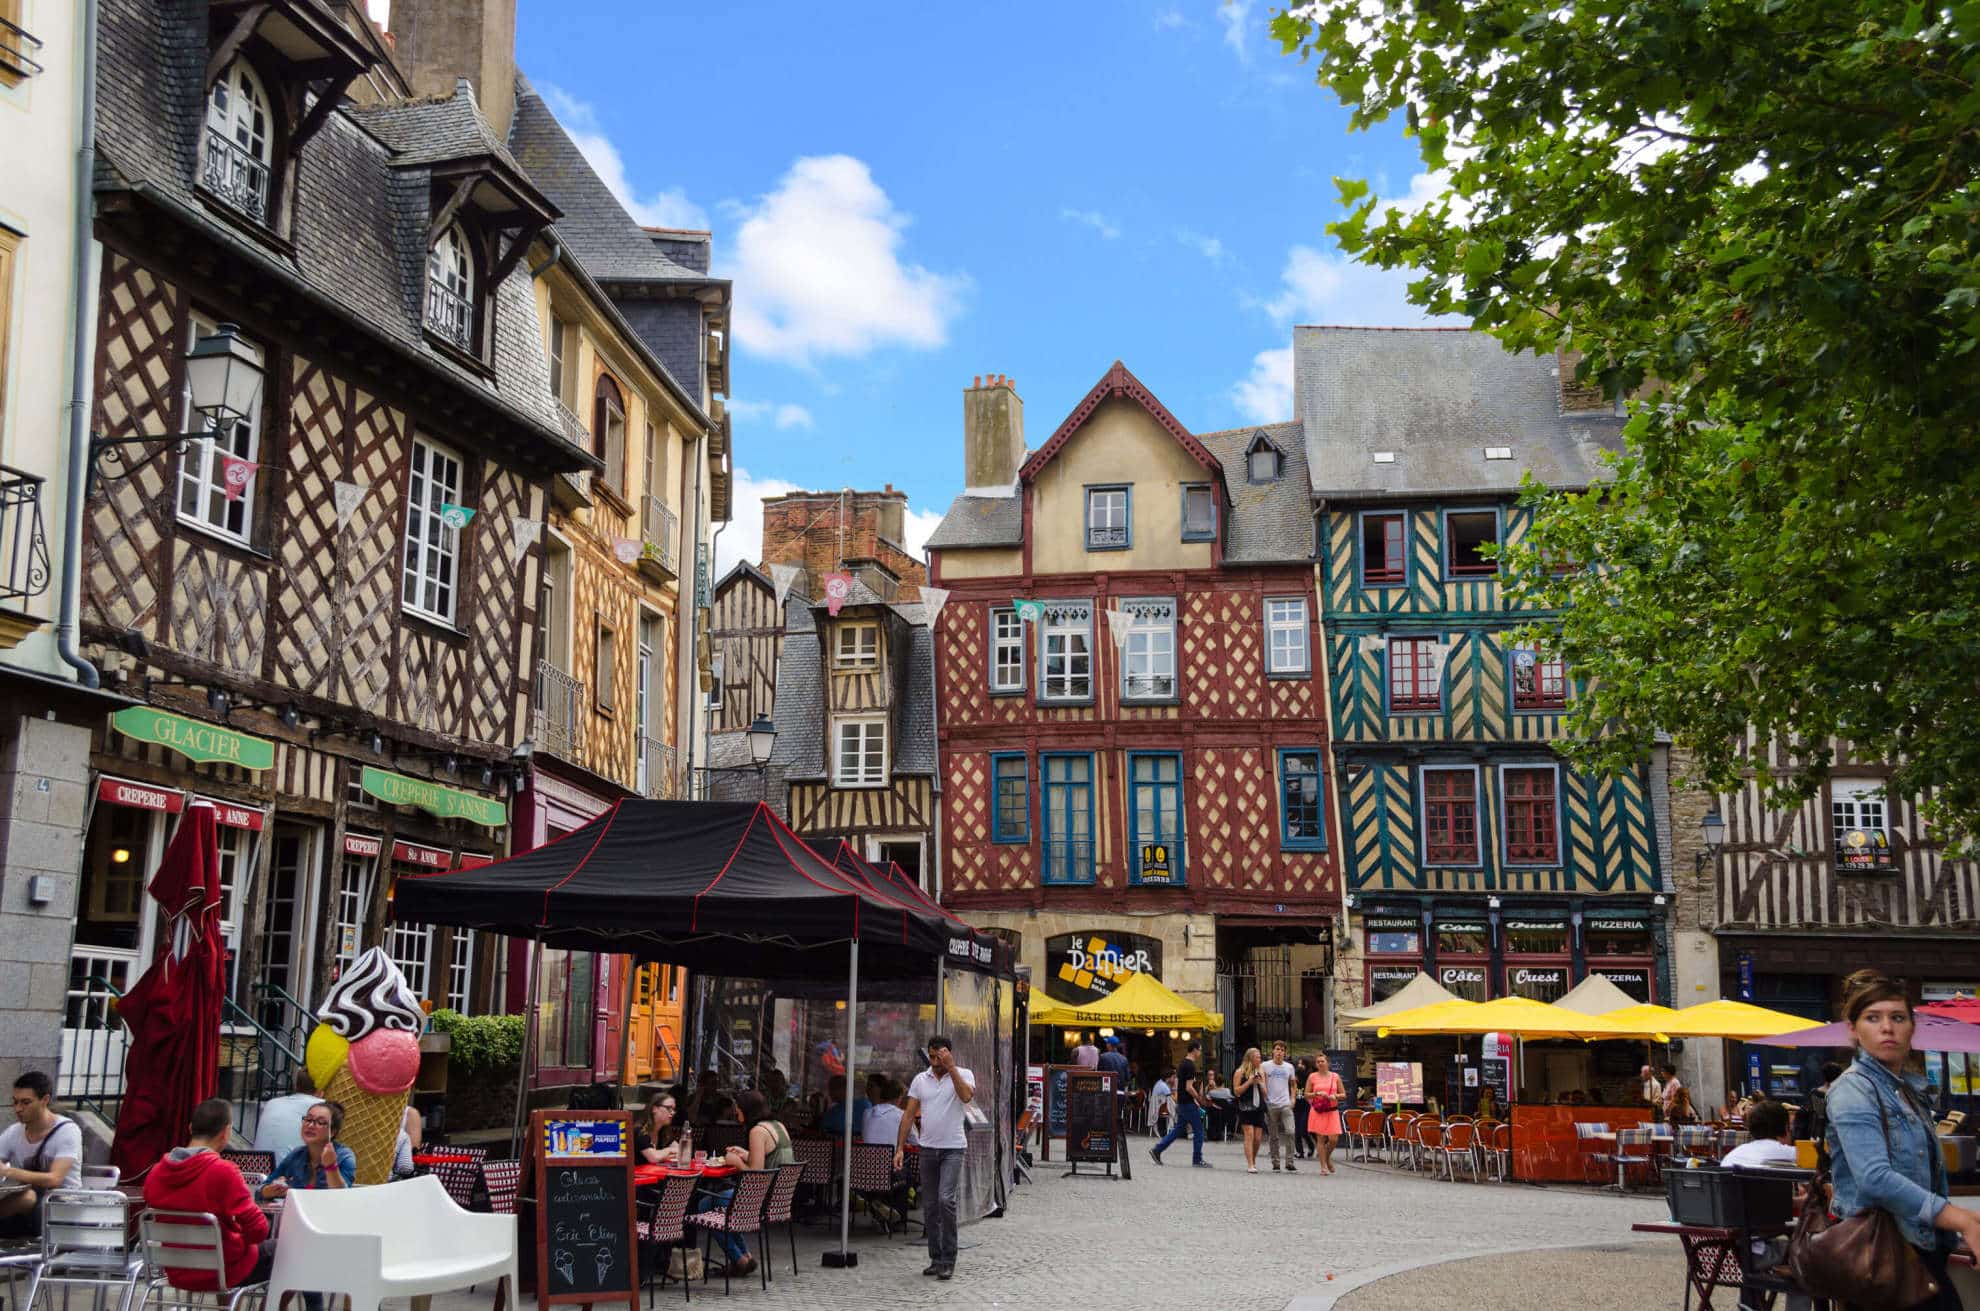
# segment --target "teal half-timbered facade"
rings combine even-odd
[[[1512,599],[1499,574],[1498,549],[1521,541],[1533,517],[1518,501],[1524,472],[1555,486],[1585,486],[1600,476],[1602,453],[1620,446],[1620,417],[1569,385],[1552,358],[1507,354],[1492,339],[1464,330],[1298,329],[1295,341],[1298,404],[1314,489],[1316,564],[1337,808],[1360,974],[1338,990],[1346,1004],[1379,1002],[1423,968],[1455,993],[1478,1000],[1512,994],[1550,1000],[1597,972],[1643,1000],[1670,998],[1663,918],[1667,902],[1651,764],[1615,778],[1577,771],[1555,749],[1576,682],[1555,656],[1515,641],[1514,630],[1545,614]]]

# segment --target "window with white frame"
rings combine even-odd
[[[886,723],[882,718],[841,719],[835,723],[834,784],[841,787],[883,786],[886,781]]]
[[[200,187],[256,223],[266,223],[269,210],[273,137],[268,98],[259,77],[245,59],[236,58],[213,84],[208,100],[201,166]]]
[[[1275,675],[1305,675],[1311,671],[1306,599],[1302,597],[1268,598],[1265,603],[1268,646],[1268,673]]]
[[[388,921],[385,929],[383,945],[387,955],[404,973],[408,985],[416,997],[424,999],[433,997],[431,972],[433,928],[427,925]]]
[[[364,939],[369,919],[372,883],[377,857],[347,852],[343,859],[337,891],[334,912],[335,940],[333,944],[337,972],[340,976],[364,949]]]
[[[1044,702],[1083,702],[1092,700],[1092,648],[1093,610],[1090,602],[1046,601],[1040,626],[1039,699]]]
[[[837,626],[834,648],[835,652],[834,667],[840,669],[876,669],[879,662],[878,624],[872,623],[844,623]]]
[[[1022,692],[1025,685],[1024,646],[1024,624],[1014,608],[1001,608],[990,611],[990,691],[994,693]]]
[[[473,932],[466,928],[458,928],[453,931],[447,973],[447,1006],[458,1013],[468,1014],[473,972]]]
[[[1177,694],[1176,644],[1176,604],[1173,598],[1124,599],[1119,606],[1129,615],[1129,624],[1122,650],[1122,701],[1164,701],[1174,699]]]
[[[459,507],[462,494],[462,461],[450,451],[423,438],[415,438],[411,452],[402,601],[408,610],[449,625],[455,619],[460,553],[460,529],[448,507]]]
[[[256,404],[247,415],[218,424],[193,411],[189,385],[182,401],[187,418],[181,430],[203,429],[201,436],[187,445],[179,460],[178,517],[245,543],[250,540],[254,505],[254,475],[259,453],[260,404]],[[215,323],[204,316],[194,315],[188,347],[217,330]],[[235,470],[236,481],[230,495],[229,470]],[[243,339],[243,343],[259,357],[261,350]]]
[[[1130,490],[1124,486],[1088,488],[1087,495],[1086,545],[1089,550],[1118,549],[1130,546]]]
[[[460,223],[448,227],[429,252],[427,272],[426,327],[458,350],[472,352],[475,344],[474,313],[473,261],[468,236]]]
[[[238,919],[240,907],[241,877],[250,868],[249,857],[253,847],[253,831],[228,825],[216,825],[216,847],[220,895],[220,924],[223,935],[230,945],[238,941]]]

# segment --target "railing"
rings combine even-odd
[[[23,601],[47,591],[52,578],[41,503],[43,478],[0,465],[0,604]]]
[[[471,302],[430,275],[427,280],[427,291],[425,317],[427,328],[459,350],[472,353],[473,347],[473,312]]]
[[[45,72],[45,68],[28,54],[29,47],[39,52],[45,44],[24,28],[4,18],[0,18],[0,66],[24,78]]]
[[[66,995],[57,1097],[68,1106],[90,1109],[113,1124],[123,1095],[128,1033],[115,1008],[132,980],[133,955],[110,952],[98,955],[85,948],[72,954],[70,983]]]
[[[670,574],[678,575],[677,559],[678,517],[666,504],[652,495],[645,495],[641,502],[641,529],[644,542],[644,559],[654,562]]]
[[[1112,547],[1123,547],[1129,544],[1128,529],[1124,526],[1089,525],[1087,531],[1087,544],[1089,549]]]
[[[210,129],[205,133],[201,180],[204,189],[257,223],[265,222],[269,184],[268,165],[236,142]]]
[[[638,790],[642,796],[651,799],[678,799],[683,796],[676,748],[661,741],[641,735],[638,740],[639,760]]]
[[[252,1142],[262,1102],[293,1091],[297,1070],[304,1066],[304,1034],[298,1025],[288,1025],[283,1032],[271,1031],[230,997],[224,1001],[220,1040],[219,1095],[233,1102],[237,1131]]]
[[[548,661],[538,661],[534,686],[533,740],[538,749],[572,760],[582,747],[586,685]]]

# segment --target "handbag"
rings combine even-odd
[[[1330,1113],[1337,1109],[1338,1104],[1333,1094],[1329,1092],[1308,1092],[1308,1106],[1311,1111],[1322,1114]]]
[[[1831,1217],[1824,1199],[1828,1194],[1829,1172],[1819,1172],[1789,1241],[1788,1265],[1797,1282],[1812,1296],[1852,1304],[1870,1310],[1911,1308],[1938,1295],[1938,1282],[1900,1231],[1893,1216],[1878,1207],[1840,1221]],[[1875,1094],[1888,1152],[1891,1140],[1888,1115],[1880,1090]]]

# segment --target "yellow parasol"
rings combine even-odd
[[[1632,1030],[1634,1037],[1655,1042],[1666,1042],[1674,1031],[1670,1026],[1677,1023],[1681,1013],[1676,1009],[1654,1004],[1637,1004],[1603,1013],[1603,1018],[1611,1022],[1623,1025]]]
[[[1385,1036],[1392,1032],[1414,1034],[1444,1032],[1440,1025],[1459,1021],[1467,1011],[1476,1009],[1479,1004],[1463,999],[1453,999],[1357,1021],[1345,1027],[1358,1031],[1375,1031],[1378,1036]]]
[[[1796,1032],[1811,1027],[1808,1018],[1776,1011],[1733,1000],[1718,1000],[1690,1006],[1674,1013],[1660,1032],[1669,1036],[1748,1040]],[[1603,1018],[1626,1023],[1626,1017],[1619,1013],[1613,1013]],[[1630,1008],[1640,1010],[1659,1008]]]
[[[1223,1017],[1218,1013],[1204,1010],[1184,1000],[1151,975],[1137,972],[1109,995],[1080,1006],[1048,1001],[1030,1011],[1030,1022],[1043,1025],[1083,1027],[1107,1026],[1222,1031]]]
[[[1631,1029],[1602,1016],[1584,1015],[1529,998],[1508,995],[1486,1003],[1446,1003],[1349,1027],[1379,1025],[1378,1034],[1457,1035],[1507,1033],[1523,1039],[1559,1038],[1588,1040],[1635,1037]]]

